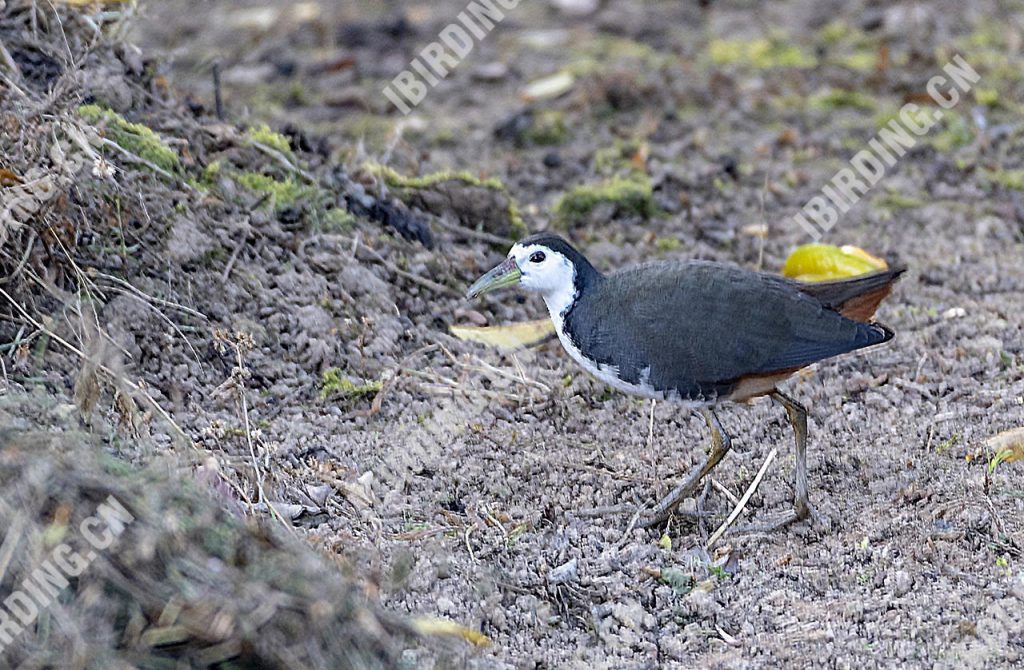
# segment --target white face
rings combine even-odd
[[[575,271],[572,264],[565,256],[542,245],[525,245],[515,244],[509,252],[508,257],[513,258],[521,271],[520,286],[528,290],[541,293],[546,299],[568,292],[570,296],[575,292]]]

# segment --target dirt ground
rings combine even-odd
[[[162,85],[207,126],[216,125],[212,65],[218,64],[225,120],[280,130],[299,164],[340,193],[381,192],[379,164],[393,168],[387,192],[416,208],[389,220],[360,213],[340,223],[298,203],[252,199],[248,211],[192,195],[154,209],[161,241],[123,269],[134,286],[189,309],[160,311],[120,294],[99,307],[99,321],[126,355],[123,361],[190,437],[228,468],[248,469],[249,455],[236,403],[218,390],[238,363],[213,331],[249,333],[254,345],[243,353],[248,420],[256,429],[265,487],[313,545],[366,579],[366,590],[391,612],[447,617],[489,637],[487,647],[460,642],[407,649],[405,667],[536,668],[836,667],[967,668],[1024,667],[1024,477],[1019,462],[989,467],[986,437],[1024,424],[1024,59],[1024,7],[1011,2],[690,2],[611,0],[577,17],[543,2],[523,2],[406,118],[390,108],[380,90],[464,8],[465,2],[274,3],[170,0],[142,5],[132,33]],[[730,534],[705,551],[709,531],[680,516],[657,528],[626,531],[629,517],[592,518],[582,509],[659,498],[701,454],[709,437],[698,413],[615,394],[574,366],[555,341],[513,355],[458,341],[447,327],[528,321],[546,313],[540,300],[509,292],[468,303],[460,292],[502,257],[518,229],[508,207],[513,200],[530,231],[561,227],[601,270],[659,258],[706,258],[777,271],[794,246],[811,241],[791,218],[909,100],[925,105],[925,84],[957,52],[982,79],[830,232],[825,242],[857,245],[908,264],[909,271],[877,316],[898,334],[885,346],[817,365],[783,387],[810,409],[810,493],[820,519],[770,534]],[[781,408],[762,401],[719,411],[735,445],[713,478],[736,495],[746,490],[772,448],[780,450],[739,523],[788,510],[792,497],[792,436]],[[645,203],[605,202],[567,221],[554,215],[560,196],[619,175],[650,186]],[[71,363],[56,354],[12,384],[71,395]],[[528,104],[521,96],[528,83],[560,71],[573,74],[570,91]],[[504,190],[451,178],[434,185],[401,180],[447,171],[500,180]],[[173,431],[157,418],[144,429],[161,450],[176,449]],[[193,154],[197,174],[216,160],[241,172],[237,155]],[[310,504],[305,487],[327,484],[339,493],[323,505]],[[734,505],[713,489],[711,530]],[[175,138],[156,113],[136,120],[128,103],[124,115]]]

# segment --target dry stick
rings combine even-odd
[[[196,192],[196,188],[150,161],[135,154],[113,141],[106,138],[100,138],[101,146],[108,146],[113,148],[130,160],[143,165],[167,179],[176,183],[191,192]]]
[[[449,287],[398,268],[395,264],[383,257],[373,249],[365,245],[360,245],[370,256],[370,260],[377,262],[396,274],[434,292],[460,298],[463,297],[462,293]]]
[[[0,546],[0,581],[3,581],[17,545],[22,538],[22,534],[25,528],[27,519],[25,514],[19,511],[14,513],[13,518],[6,533],[2,546]]]
[[[220,71],[220,62],[218,61],[213,63],[212,70],[212,75],[214,87],[215,105],[215,112],[218,120],[223,121],[225,117],[224,115]]]
[[[34,247],[37,236],[34,230],[30,230],[29,240],[21,259],[18,264],[12,272],[4,277],[0,277],[0,285],[9,283],[15,279],[21,272],[24,268]]]
[[[651,402],[647,446],[648,450],[653,450],[653,437],[656,400],[652,399]]]
[[[162,305],[166,307],[174,309],[209,322],[209,317],[197,310],[175,302],[147,294],[129,282],[113,275],[101,272],[97,272],[97,277],[103,278],[123,286],[128,289],[133,293],[143,298],[147,301]]]
[[[239,396],[243,417],[246,439],[253,467],[257,476],[257,484],[259,496],[259,502],[266,504],[267,508],[274,517],[290,530],[292,529],[291,524],[285,520],[274,504],[266,497],[264,486],[264,477],[256,456],[252,436],[244,385],[240,378],[236,384]],[[241,351],[237,342],[234,346],[236,354],[237,367],[239,371],[244,370]]]
[[[4,44],[2,40],[0,40],[0,58],[10,71],[12,80],[16,83],[22,81],[22,75],[20,69],[10,53]]]
[[[296,166],[281,152],[263,143],[253,140],[249,140],[251,145],[275,160],[280,163],[287,169],[301,176],[314,185],[318,185],[319,183],[314,175]]]
[[[496,245],[505,246],[511,246],[516,242],[512,239],[486,232],[477,230],[450,222],[440,218],[435,219],[439,226],[452,232],[460,234],[470,239],[474,239]]]
[[[98,369],[109,375],[114,379],[119,379],[130,389],[144,398],[150,405],[174,430],[184,440],[195,450],[199,450],[185,432],[173,419],[168,412],[157,403],[154,398],[138,384],[115,372],[102,363],[95,363]],[[81,350],[36,320],[16,301],[4,290],[0,287],[0,293],[20,312],[23,317],[39,330],[83,359],[91,362],[88,356]]]
[[[769,454],[755,477],[736,506],[725,521],[722,523],[705,544],[705,548],[708,549],[721,537],[742,511],[755,491],[766,472],[769,466],[776,456],[778,449],[774,447]]]
[[[711,480],[713,487],[721,493],[734,505],[738,505],[740,501],[730,490],[718,481],[712,478]]]

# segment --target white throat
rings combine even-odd
[[[549,291],[544,292],[542,296],[549,311],[550,316],[560,337],[563,335],[563,325],[564,315],[572,305],[576,298],[575,277],[575,270],[571,281]]]

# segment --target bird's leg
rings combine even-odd
[[[651,510],[641,519],[639,526],[647,527],[660,523],[669,517],[681,500],[692,495],[697,489],[702,479],[718,464],[731,448],[731,439],[722,426],[717,416],[711,408],[703,408],[702,412],[711,434],[711,450],[700,465],[693,467],[682,481]]]
[[[801,404],[777,390],[770,394],[772,398],[786,409],[793,430],[796,449],[795,466],[795,483],[794,508],[765,523],[757,523],[737,528],[736,532],[774,532],[794,522],[808,518],[813,512],[809,502],[807,478],[806,449],[807,433],[807,411]]]
[[[703,536],[708,536],[708,530],[705,521],[705,505],[712,486],[712,480],[710,476],[704,477],[704,485],[701,493],[697,499],[696,506],[698,529]]]
[[[795,459],[795,489],[794,506],[795,520],[804,520],[811,514],[808,492],[806,451],[808,431],[807,426],[807,411],[801,404],[776,389],[770,396],[785,408],[794,432],[794,436],[796,452]]]

